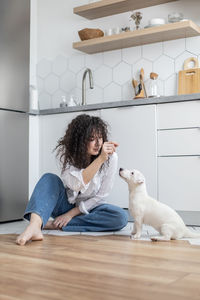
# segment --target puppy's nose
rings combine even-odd
[[[119,172],[124,170],[122,169],[124,168],[121,168],[120,167]]]

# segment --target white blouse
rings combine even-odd
[[[89,183],[85,184],[83,180],[82,173],[84,169],[78,169],[71,165],[67,165],[66,169],[61,176],[63,182],[66,189],[69,203],[74,204],[79,207],[80,211],[85,214],[89,214],[89,211],[101,204],[107,203],[105,198],[109,195],[112,188],[114,182],[114,178],[117,170],[118,158],[117,154],[115,151],[110,157],[109,161],[109,165],[105,164],[105,167],[100,171],[98,171]]]

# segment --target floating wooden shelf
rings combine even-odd
[[[77,7],[74,8],[74,13],[88,19],[94,19],[108,16],[134,10],[148,7],[163,4],[165,3],[177,1],[178,0],[101,0],[90,4]]]
[[[200,27],[193,22],[189,20],[185,21],[167,24],[161,26],[149,28],[126,32],[110,36],[106,36],[89,40],[78,42],[73,43],[73,48],[88,54],[90,54],[107,51],[148,44],[165,41],[178,39],[183,38],[196,36],[200,35]]]

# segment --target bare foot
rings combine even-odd
[[[45,226],[44,229],[53,230],[59,230],[61,229],[57,227],[53,222],[54,221],[48,221]]]
[[[34,223],[30,223],[27,227],[24,232],[17,237],[16,243],[19,245],[24,245],[29,241],[39,241],[43,240],[43,236],[40,227],[39,227],[35,224]]]

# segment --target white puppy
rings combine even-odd
[[[185,225],[181,218],[173,209],[166,205],[154,199],[147,194],[145,179],[142,173],[137,170],[129,170],[120,168],[119,175],[128,183],[129,191],[129,210],[134,219],[134,228],[132,234],[135,239],[140,238],[142,230],[142,224],[150,225],[156,229],[162,236],[156,236],[151,238],[152,241],[168,241],[172,239],[191,238],[200,237],[200,234],[195,233],[190,231]]]

